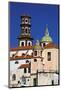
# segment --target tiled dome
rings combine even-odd
[[[40,44],[39,46],[39,41],[37,39],[36,46],[35,44],[33,48],[36,50],[40,50],[41,48]]]
[[[49,36],[48,27],[46,27],[45,36],[42,37],[41,42],[52,42],[52,38]]]

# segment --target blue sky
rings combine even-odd
[[[18,47],[18,42],[17,38],[21,33],[21,29],[20,25],[21,21],[21,17],[20,19],[21,15],[22,15],[26,14],[31,16],[31,26],[32,24],[31,29],[31,35],[34,39],[34,43],[36,40],[42,40],[40,39],[44,36],[46,24],[48,25],[49,32],[51,37],[52,37],[54,43],[58,45],[58,44],[59,35],[58,37],[59,32],[59,22],[58,24],[59,20],[58,21],[59,13],[58,15],[59,11],[59,6],[58,5],[54,5],[42,4],[37,4],[25,3],[11,2],[9,4],[9,26],[10,32],[9,30],[10,34],[10,48],[17,47]]]

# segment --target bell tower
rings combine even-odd
[[[21,29],[21,35],[18,37],[19,41],[19,46],[32,46],[32,42],[33,38],[31,36],[31,17],[26,15],[22,15],[24,16],[21,16],[21,25],[20,23]]]

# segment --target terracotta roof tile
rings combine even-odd
[[[26,55],[28,56],[23,55],[25,56],[20,56],[10,57],[10,61],[21,59],[29,59],[38,58],[42,58],[44,57],[37,56],[35,57],[31,55]]]
[[[14,48],[10,48],[10,51],[14,51],[21,50],[29,50],[33,48],[32,46],[22,46],[20,47]]]
[[[47,44],[44,48],[45,49],[54,48],[58,48],[58,46],[53,43],[51,43]]]
[[[18,69],[23,68],[29,68],[31,66],[28,64],[23,64],[21,65],[20,65]]]
[[[20,56],[10,57],[10,60],[14,60],[21,59],[30,59],[34,57],[30,55],[25,56],[24,54],[24,56]]]

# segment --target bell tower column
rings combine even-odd
[[[18,39],[19,39],[19,46],[32,46],[32,42],[33,38],[32,39],[30,32],[31,34],[31,17],[26,15],[22,15],[24,16],[21,16],[21,25],[20,23],[21,29],[21,34]]]

